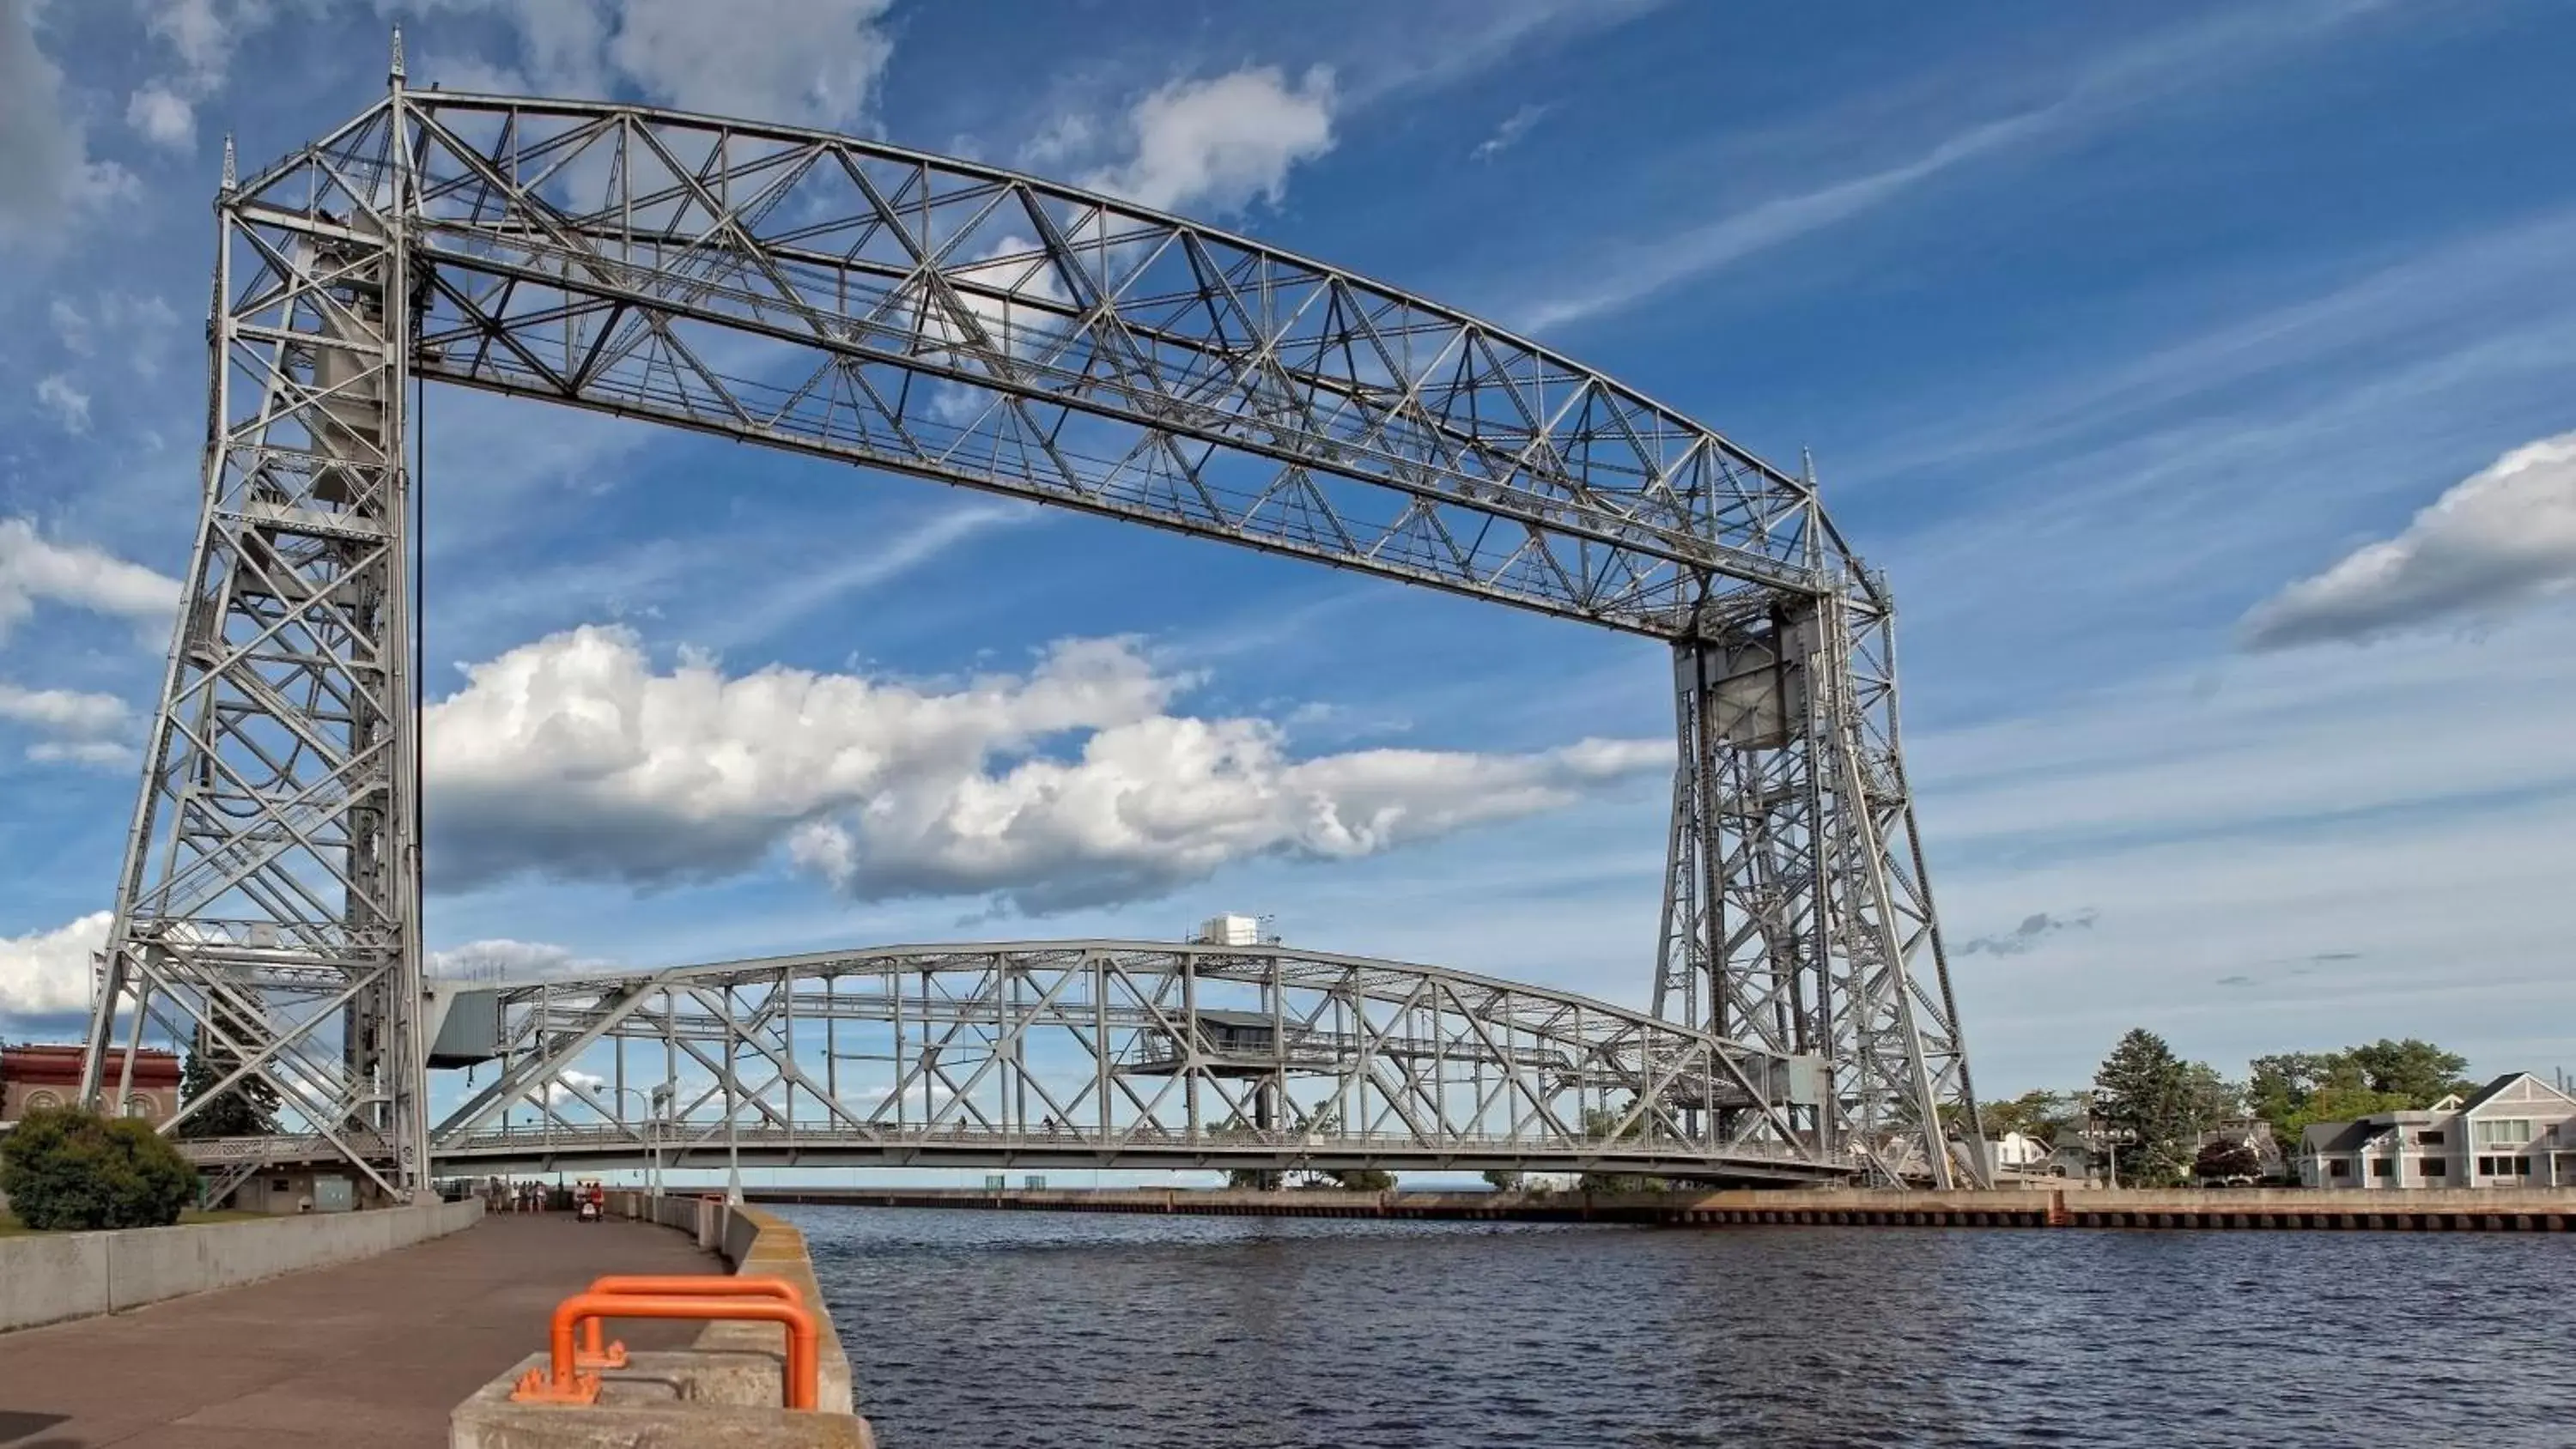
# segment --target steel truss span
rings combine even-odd
[[[1814,1093],[1770,1055],[1638,1012],[1559,992],[1432,967],[1298,950],[1096,940],[864,949],[501,988],[441,989],[451,1006],[442,1040],[491,1064],[483,1086],[435,1128],[433,1151],[450,1173],[585,1166],[952,1165],[1297,1169],[1354,1166],[1577,1169],[1770,1182],[1847,1179],[1856,1164],[1824,1155],[1766,1101]],[[218,1161],[253,1153],[253,1144],[190,1144]]]
[[[279,1091],[287,1118],[398,1190],[427,1172],[409,631],[411,386],[428,379],[624,415],[1213,539],[1665,640],[1674,650],[1679,754],[1656,974],[1657,1014],[1783,1063],[1823,1063],[1816,1100],[1709,1106],[1726,1141],[1750,1140],[1751,1121],[1886,1180],[1982,1180],[1972,1090],[1899,747],[1892,601],[1824,515],[1812,485],[1607,377],[1469,316],[1274,247],[1037,179],[847,137],[621,105],[406,90],[398,56],[390,94],[345,127],[236,186],[221,195],[204,517],[92,1022],[91,1090],[104,1089],[120,1024],[154,1020]]]

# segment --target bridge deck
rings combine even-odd
[[[712,1273],[720,1265],[679,1233],[627,1223],[577,1224],[564,1214],[494,1217],[467,1231],[383,1256],[96,1318],[0,1336],[0,1445],[8,1449],[322,1449],[364,1444],[373,1449],[440,1449],[448,1443],[451,1408],[544,1343],[546,1319],[555,1303],[603,1273]],[[619,1324],[618,1335],[638,1348],[678,1347],[694,1337],[699,1324]]]

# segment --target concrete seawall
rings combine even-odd
[[[268,1220],[75,1233],[44,1233],[0,1238],[0,1331],[122,1311],[145,1304],[374,1256],[461,1230],[482,1216],[480,1200],[358,1212],[303,1215]]]
[[[720,1253],[738,1274],[779,1278],[793,1285],[820,1322],[816,1412],[784,1409],[781,1394],[784,1339],[777,1324],[711,1321],[686,1350],[632,1354],[625,1369],[604,1370],[597,1404],[573,1406],[513,1402],[510,1395],[521,1373],[547,1366],[547,1355],[533,1355],[457,1407],[451,1418],[451,1449],[607,1449],[611,1446],[721,1444],[733,1449],[875,1449],[869,1424],[855,1414],[850,1362],[833,1326],[799,1229],[767,1212],[714,1199],[608,1192],[607,1215],[656,1224],[693,1235],[701,1247]]]
[[[1891,1192],[1820,1190],[1687,1193],[1466,1193],[1129,1189],[992,1191],[864,1188],[753,1191],[754,1201],[817,1205],[1211,1215],[1594,1222],[1657,1225],[1808,1225],[1950,1227],[2478,1231],[2566,1232],[2576,1228],[2576,1189],[2356,1191],[2286,1189]]]

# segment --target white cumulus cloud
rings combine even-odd
[[[104,946],[112,914],[100,910],[59,928],[15,937],[0,937],[0,1016],[58,1015],[87,1011],[91,994],[91,954]]]
[[[1124,141],[1133,149],[1123,160],[1088,173],[1082,183],[1157,210],[1237,211],[1257,201],[1278,204],[1294,165],[1320,156],[1332,149],[1336,98],[1332,71],[1318,66],[1292,85],[1277,66],[1257,66],[1210,78],[1173,81],[1137,99],[1124,119]],[[1090,135],[1089,126],[1060,124],[1045,141],[1056,148]]]
[[[44,539],[26,519],[0,519],[0,640],[29,615],[38,601],[49,601],[116,615],[149,624],[163,621],[176,609],[183,589],[177,580],[88,546],[59,544]]]
[[[2518,447],[2446,491],[2394,537],[2366,544],[2312,577],[2294,583],[2247,613],[2240,635],[2247,647],[2262,650],[2334,641],[2361,641],[2429,624],[2488,615],[2576,587],[2576,433],[2566,433]]]
[[[495,0],[448,0],[452,8],[492,10],[513,26],[520,46],[514,60],[427,54],[411,68],[417,80],[560,95],[597,95],[630,85],[658,103],[711,114],[846,130],[862,120],[893,50],[882,22],[892,0],[737,0],[720,6],[696,0],[558,0],[545,4],[499,3]]]
[[[57,690],[31,690],[0,680],[0,718],[33,725],[55,733],[88,736],[107,734],[123,728],[129,716],[124,702],[113,695]]]
[[[1235,861],[1264,856],[1334,858],[1367,855],[1478,824],[1554,809],[1615,778],[1670,768],[1665,743],[1598,740],[1529,755],[1377,749],[1298,759],[1267,720],[1174,715],[1169,706],[1194,681],[1157,669],[1131,640],[1072,640],[1054,645],[1031,672],[932,684],[772,667],[733,677],[702,656],[658,670],[631,633],[590,626],[534,642],[470,670],[467,688],[430,709],[424,732],[436,869],[445,885],[472,884],[519,872],[652,883],[743,872],[784,846],[789,860],[853,897],[980,896],[1029,912],[1157,896]]]
[[[123,770],[139,762],[140,752],[126,744],[111,740],[76,740],[44,740],[28,747],[25,753],[30,762],[42,764],[65,764],[110,771]]]
[[[195,123],[193,104],[162,82],[153,82],[135,91],[129,99],[126,116],[128,124],[150,142],[177,150],[186,150],[194,145]]]

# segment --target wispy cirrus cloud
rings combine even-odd
[[[1621,311],[1685,282],[1882,208],[1950,173],[2102,126],[2174,92],[2204,84],[2333,35],[2348,22],[2382,6],[2383,0],[2315,0],[2307,4],[2222,12],[2217,19],[2176,27],[2075,67],[2060,84],[2055,99],[2007,114],[1958,123],[1927,147],[1823,184],[1782,192],[1651,237],[1610,243],[1606,262],[1579,269],[1586,285],[1539,297],[1509,313],[1509,320],[1525,331],[1544,332]],[[1873,120],[1870,134],[1857,135],[1837,151],[1878,147],[1882,121]]]

